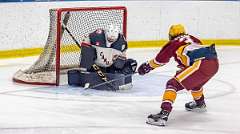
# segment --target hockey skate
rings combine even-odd
[[[207,111],[205,102],[201,103],[202,104],[198,104],[194,101],[190,101],[192,102],[189,102],[185,104],[185,108],[187,111],[200,112],[206,112]]]
[[[161,112],[157,114],[153,114],[149,115],[147,120],[146,123],[151,125],[160,126],[165,126],[168,119],[169,113],[169,112],[165,110],[161,110]]]

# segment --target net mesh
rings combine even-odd
[[[59,59],[60,64],[59,65],[60,70],[60,74],[64,72],[68,69],[77,68],[80,63],[80,49],[75,42],[68,32],[63,28],[62,29],[60,34],[60,48],[58,49],[56,47],[57,31],[57,13],[59,9],[49,9],[50,19],[50,24],[48,37],[42,53],[40,55],[38,59],[32,66],[27,69],[16,72],[13,78],[15,82],[20,82],[34,84],[57,84],[55,80],[59,78],[56,75],[56,59]],[[61,25],[66,26],[73,36],[79,43],[90,33],[94,31],[99,28],[104,29],[110,24],[118,25],[124,32],[123,28],[125,13],[124,15],[125,10],[117,8],[68,8],[68,10],[61,11]],[[56,58],[56,51],[59,50],[60,52],[60,57]],[[69,17],[65,15],[69,13]]]

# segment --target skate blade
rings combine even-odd
[[[186,111],[197,112],[198,113],[207,112],[207,109],[205,108],[198,108],[192,109],[186,108],[185,107]]]
[[[146,123],[147,124],[157,126],[163,127],[166,126],[166,121],[164,120],[160,120],[156,122],[154,121],[147,120]]]

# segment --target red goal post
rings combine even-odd
[[[90,33],[99,28],[105,29],[109,24],[119,25],[126,38],[127,34],[127,11],[126,7],[122,6],[115,6],[111,7],[85,7],[67,8],[49,9],[50,19],[50,24],[48,37],[42,53],[40,55],[38,59],[33,65],[28,68],[24,70],[20,70],[15,73],[13,77],[13,81],[20,83],[42,85],[58,85],[61,83],[66,83],[67,79],[66,74],[67,70],[79,67],[81,54],[80,53],[80,49],[74,41],[71,35],[79,42]],[[70,33],[69,35],[68,29]]]

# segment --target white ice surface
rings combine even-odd
[[[20,68],[27,67],[33,63],[36,57],[21,58],[17,59],[0,60],[0,133],[9,134],[160,134],[240,134],[240,99],[240,87],[239,73],[240,61],[240,47],[231,47],[218,47],[218,52],[220,63],[220,68],[218,73],[204,86],[206,97],[208,112],[204,113],[193,113],[184,111],[184,104],[192,99],[190,95],[187,91],[180,92],[174,104],[174,108],[171,114],[168,122],[168,126],[164,127],[148,126],[145,122],[147,116],[152,113],[156,113],[160,111],[161,98],[166,82],[175,72],[176,68],[176,64],[172,61],[164,67],[157,69],[145,76],[134,75],[134,84],[133,90],[113,92],[89,90],[85,90],[77,88],[69,87],[65,85],[57,87],[53,86],[33,86],[13,83],[11,80],[14,73]],[[136,59],[140,63],[154,57],[160,48],[150,49],[131,49],[127,52],[129,56]]]

